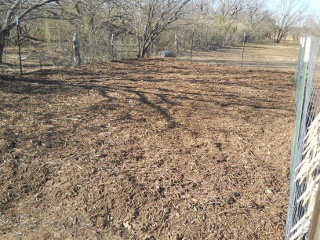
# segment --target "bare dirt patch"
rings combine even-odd
[[[291,140],[294,121],[294,89],[293,72],[269,69],[247,69],[186,62],[151,60],[126,60],[78,68],[47,70],[42,73],[31,73],[21,76],[0,76],[0,184],[0,238],[5,239],[233,239],[283,239],[288,198],[288,177]]]

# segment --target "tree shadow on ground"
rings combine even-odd
[[[1,91],[18,94],[33,95],[49,95],[61,93],[68,93],[71,95],[81,95],[88,91],[97,91],[105,100],[110,101],[114,105],[116,101],[124,103],[130,101],[138,101],[145,108],[154,110],[172,127],[177,125],[172,115],[169,110],[174,107],[189,107],[192,111],[192,104],[199,105],[206,103],[213,103],[217,106],[217,115],[220,108],[226,108],[232,106],[248,106],[253,108],[271,110],[275,109],[290,110],[278,99],[267,99],[260,96],[251,96],[244,93],[235,92],[231,89],[243,88],[247,88],[251,91],[263,91],[267,88],[270,88],[270,84],[275,84],[278,91],[286,91],[290,86],[286,82],[280,83],[275,81],[279,80],[270,78],[263,80],[255,81],[257,84],[248,83],[246,78],[249,73],[254,80],[255,74],[261,74],[261,73],[249,71],[244,74],[236,71],[223,73],[223,69],[217,69],[219,76],[228,74],[229,80],[213,80],[209,78],[203,79],[188,77],[183,81],[179,80],[179,76],[184,73],[184,66],[174,66],[166,71],[172,72],[169,78],[165,78],[165,75],[156,75],[149,77],[136,79],[134,74],[137,69],[131,69],[130,66],[133,65],[138,68],[146,68],[144,61],[118,61],[123,65],[106,69],[106,65],[101,64],[94,68],[88,67],[80,68],[49,70],[27,74],[22,76],[0,76],[0,81]],[[199,90],[183,86],[183,89],[169,87],[174,82],[180,82],[177,84],[196,84],[204,89]],[[147,63],[155,71],[160,71],[160,66],[153,62]],[[276,76],[280,72],[264,71],[263,74]],[[225,86],[229,87],[223,93],[216,89]],[[234,78],[232,75],[240,75],[242,76]],[[145,74],[150,72],[144,69]],[[157,83],[162,83],[160,88]],[[115,76],[119,77],[114,80]],[[123,105],[117,104],[118,107]]]

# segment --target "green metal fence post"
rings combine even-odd
[[[292,157],[293,161],[291,161],[290,172],[290,190],[294,189],[293,188],[294,178],[294,172],[296,167],[295,163],[296,163],[297,152],[299,143],[300,136],[299,135],[301,124],[302,115],[305,91],[306,80],[307,76],[308,64],[310,55],[311,41],[311,37],[307,37],[304,55],[303,63],[301,80],[297,87],[299,88],[299,95],[298,93],[299,98],[297,107],[296,112],[297,110],[297,117],[295,127],[295,134],[292,152]]]

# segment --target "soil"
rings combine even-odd
[[[22,76],[14,75],[0,75],[0,239],[161,239],[173,240],[192,239],[283,239],[288,201],[290,149],[294,123],[294,89],[293,70],[283,70],[233,67],[169,60],[150,59],[146,60],[129,59],[120,61],[73,68],[61,68],[28,73]]]

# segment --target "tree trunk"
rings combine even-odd
[[[283,35],[278,35],[275,41],[275,43],[280,43],[283,37],[281,36]]]
[[[281,28],[277,28],[275,32],[274,41],[276,43],[280,43],[283,37],[283,30]]]
[[[139,33],[138,36],[138,53],[137,57],[139,58],[143,58],[150,52],[150,48],[153,41],[154,40],[146,40],[146,38],[139,37]]]
[[[74,34],[73,40],[74,56],[74,65],[76,66],[80,66],[81,64],[80,49],[80,45],[78,37],[78,34]]]
[[[9,32],[7,31],[0,31],[0,64],[3,63],[3,57],[4,49],[6,44],[5,39],[6,35],[7,37]]]
[[[0,43],[0,64],[3,63],[3,55],[5,44]]]
[[[141,58],[144,58],[146,55],[148,51],[148,49],[144,47],[142,50]]]
[[[141,42],[141,38],[139,32],[137,35],[137,52],[138,50],[137,58],[141,58],[142,56]]]

